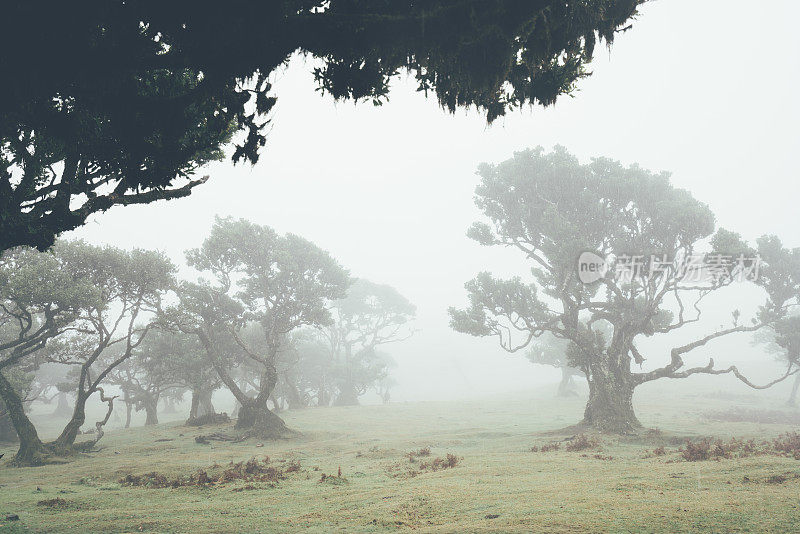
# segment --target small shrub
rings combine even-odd
[[[40,506],[52,508],[61,508],[66,507],[68,503],[65,499],[59,498],[52,498],[54,499],[41,500],[37,502],[37,506]]]
[[[800,433],[796,432],[788,432],[773,439],[772,445],[776,452],[788,456],[790,456],[796,459],[800,459]]]
[[[406,455],[411,463],[416,462],[418,457],[427,457],[431,455],[431,448],[427,446],[417,450],[408,452]]]
[[[766,441],[757,442],[753,439],[745,440],[734,438],[727,441],[704,438],[694,442],[686,440],[685,445],[679,449],[684,460],[689,461],[703,461],[712,459],[716,460],[736,458],[743,458],[755,455],[780,455],[794,457],[800,459],[800,435],[793,433],[788,433],[775,438],[772,442]]]
[[[711,456],[711,442],[707,438],[699,441],[693,442],[689,440],[686,440],[685,447],[681,449],[681,454],[686,461],[703,461],[708,460]]]
[[[301,467],[300,463],[296,461],[290,461],[282,469],[268,464],[271,462],[268,456],[261,460],[253,458],[245,462],[231,462],[224,468],[215,463],[207,470],[200,469],[192,475],[173,478],[169,478],[161,473],[152,472],[141,475],[128,474],[119,481],[121,485],[154,488],[175,488],[187,486],[205,486],[215,484],[223,484],[241,480],[251,482],[265,482],[273,484],[286,478],[288,474],[300,471]]]
[[[787,481],[788,477],[787,476],[778,474],[779,475],[773,475],[766,478],[765,482],[768,484],[781,484]]]
[[[432,461],[423,463],[419,466],[421,470],[438,471],[438,470],[447,469],[455,467],[460,463],[461,459],[454,454],[448,453],[445,458],[438,457],[433,459]]]
[[[552,442],[548,444],[546,444],[541,446],[539,450],[542,452],[545,452],[556,451],[560,450],[560,443],[558,442]]]
[[[579,434],[566,444],[566,450],[571,452],[580,451],[588,449],[594,449],[600,446],[600,442],[598,438],[584,434]]]

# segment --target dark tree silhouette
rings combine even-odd
[[[45,3],[17,0],[4,3],[0,29],[0,178],[0,251],[21,244],[47,249],[58,233],[81,226],[90,214],[118,206],[186,196],[207,178],[194,175],[203,164],[223,157],[222,149],[237,133],[233,160],[255,162],[266,140],[264,127],[275,100],[267,77],[297,52],[320,59],[313,72],[321,90],[338,99],[368,100],[380,105],[387,98],[390,78],[404,70],[414,75],[421,90],[434,92],[441,105],[451,111],[462,105],[483,109],[489,121],[524,104],[552,105],[558,96],[570,92],[581,77],[599,39],[608,42],[635,14],[640,0],[584,0],[576,2],[505,0],[233,0],[225,3],[205,1],[113,0]]]

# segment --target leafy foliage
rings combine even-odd
[[[456,330],[476,336],[497,336],[503,348],[514,353],[546,333],[569,341],[569,359],[590,381],[590,396],[586,419],[593,424],[592,412],[610,410],[610,419],[629,419],[617,427],[624,430],[636,425],[629,398],[637,384],[664,377],[679,378],[698,373],[731,373],[755,388],[735,367],[715,370],[712,361],[706,366],[684,370],[682,355],[726,334],[756,330],[779,319],[800,295],[800,250],[786,250],[775,236],[762,237],[750,248],[737,234],[721,229],[714,235],[714,216],[706,205],[694,199],[687,191],[671,187],[667,173],[658,174],[599,157],[584,165],[560,146],[549,153],[540,148],[516,153],[513,158],[497,165],[483,165],[478,169],[482,180],[476,191],[476,203],[492,224],[474,223],[468,234],[484,246],[500,245],[519,249],[531,263],[532,283],[518,277],[503,281],[483,272],[466,285],[470,305],[465,309],[450,308],[451,324]],[[707,241],[713,254],[741,255],[758,253],[762,262],[755,283],[765,290],[765,303],[750,316],[752,324],[740,324],[740,311],[733,311],[733,325],[670,351],[670,363],[650,372],[632,373],[631,363],[643,364],[645,357],[636,348],[636,337],[666,333],[700,320],[700,302],[709,293],[730,285],[747,266],[729,262],[719,272],[704,267],[699,281],[689,279],[682,260],[693,257]],[[577,261],[587,250],[606,260],[607,271],[593,281],[580,281]],[[620,257],[647,258],[636,274],[614,277]],[[686,299],[690,299],[694,317],[688,317]],[[663,259],[658,264],[650,258]]]
[[[489,121],[524,104],[550,105],[584,76],[598,39],[612,42],[615,33],[633,17],[641,0],[584,0],[577,2],[495,0],[480,3],[455,0],[394,1],[328,0],[233,1],[222,6],[213,2],[118,0],[41,6],[20,0],[6,4],[0,34],[0,69],[6,81],[0,90],[0,251],[21,244],[47,249],[59,232],[80,226],[90,214],[117,206],[185,196],[206,179],[192,177],[204,163],[223,158],[223,147],[233,141],[233,160],[255,162],[266,138],[267,115],[276,103],[268,76],[297,52],[319,59],[313,72],[321,90],[338,99],[367,100],[379,104],[387,99],[390,79],[405,70],[415,76],[421,91],[433,91],[442,106],[453,112],[459,106],[474,106],[484,111]]]

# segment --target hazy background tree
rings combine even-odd
[[[569,340],[557,337],[548,331],[531,343],[526,352],[526,358],[533,363],[555,367],[561,371],[561,378],[557,390],[557,396],[562,397],[576,396],[578,394],[575,382],[575,377],[585,378],[583,372],[576,367],[570,365],[568,353],[570,349],[570,344]]]
[[[334,403],[338,405],[354,405],[358,403],[358,397],[363,394],[387,373],[387,361],[376,352],[377,347],[406,339],[414,333],[409,324],[416,312],[415,307],[392,286],[377,284],[362,278],[355,281],[349,289],[345,298],[335,301],[332,306],[333,323],[322,330],[328,339],[333,360],[333,371],[338,391]]]
[[[714,216],[706,205],[697,201],[686,191],[671,187],[667,174],[653,174],[637,166],[624,167],[616,161],[598,158],[583,166],[561,146],[547,154],[540,148],[516,153],[513,158],[496,165],[483,164],[478,170],[482,180],[476,191],[476,203],[492,223],[474,223],[468,235],[485,246],[501,245],[518,249],[530,261],[533,284],[518,277],[502,281],[485,272],[466,284],[470,305],[462,311],[451,307],[451,324],[455,330],[477,336],[497,336],[504,349],[515,353],[546,332],[571,340],[576,350],[570,350],[569,364],[579,368],[587,377],[590,393],[582,423],[605,431],[631,432],[640,426],[632,406],[633,390],[640,384],[661,378],[681,378],[699,373],[712,374],[731,373],[752,387],[756,387],[733,366],[715,370],[712,359],[706,366],[684,369],[683,356],[715,339],[739,332],[752,332],[779,319],[800,294],[800,250],[786,250],[776,237],[759,238],[757,250],[750,249],[737,235],[721,229],[714,234]],[[731,325],[668,351],[669,364],[648,372],[632,372],[631,364],[643,364],[645,357],[637,348],[636,339],[670,332],[700,320],[700,302],[710,293],[729,285],[754,264],[729,259],[755,257],[757,252],[761,259],[756,283],[765,290],[765,304],[740,323],[738,310]],[[649,262],[631,276],[615,277],[615,265],[589,284],[578,277],[578,258],[588,250],[604,258],[638,254]],[[679,259],[692,257],[712,234],[710,258],[729,258],[697,282],[689,279]],[[651,257],[669,261],[651,267]],[[675,318],[669,307],[679,310]]]
[[[107,382],[116,385],[124,393],[122,399],[127,407],[126,427],[130,424],[129,416],[132,408],[138,411],[145,410],[145,425],[158,424],[158,405],[163,396],[174,390],[178,390],[185,387],[187,375],[193,368],[185,364],[198,359],[198,354],[186,354],[186,341],[195,341],[194,346],[200,345],[195,340],[184,334],[167,332],[154,328],[135,349],[130,357],[118,366],[108,375]]]
[[[763,347],[766,352],[775,356],[778,361],[782,362],[791,369],[800,368],[800,315],[795,311],[777,321],[768,328],[762,329],[754,334],[753,344]],[[796,407],[800,388],[800,373],[797,373],[792,385],[787,402],[788,406]]]
[[[275,104],[268,76],[297,52],[318,58],[314,72],[319,88],[339,99],[367,100],[379,105],[388,96],[389,80],[403,70],[414,75],[421,90],[434,92],[443,107],[475,106],[485,111],[489,120],[525,104],[553,104],[559,95],[571,92],[593,54],[597,40],[612,41],[616,31],[635,15],[639,0],[568,3],[500,1],[464,5],[461,1],[387,2],[289,0],[268,2],[241,0],[222,8],[216,3],[127,1],[41,6],[20,0],[6,5],[0,40],[0,67],[7,82],[0,89],[0,250],[19,245],[48,248],[58,233],[82,225],[90,214],[118,205],[138,204],[184,196],[205,180],[194,173],[207,162],[223,157],[222,149],[236,133],[233,160],[255,162],[265,141],[266,116]]]
[[[78,241],[58,243],[55,253],[60,258],[61,268],[78,278],[88,281],[100,294],[97,306],[87,307],[80,315],[74,329],[57,339],[58,348],[50,357],[51,361],[79,367],[74,411],[72,417],[54,444],[55,450],[71,448],[86,417],[85,410],[86,401],[95,393],[108,374],[130,357],[148,333],[153,318],[158,311],[164,294],[174,286],[175,266],[160,253],[136,249],[128,251],[112,247],[97,247]]]
[[[268,409],[267,403],[278,381],[277,360],[279,352],[287,346],[288,336],[299,328],[321,326],[329,323],[330,317],[327,307],[331,300],[343,297],[350,282],[347,272],[327,253],[301,237],[290,234],[280,236],[268,227],[256,225],[247,221],[217,218],[210,234],[200,248],[187,252],[187,262],[200,271],[213,274],[219,288],[208,288],[210,301],[230,302],[227,327],[251,364],[258,368],[259,378],[257,390],[250,396],[241,389],[221,361],[216,368],[222,381],[239,403],[237,426],[263,436],[281,435],[287,431],[282,419]],[[257,345],[252,344],[240,334],[244,326],[257,326],[261,332]],[[228,296],[229,291],[235,294],[235,301]],[[209,311],[209,315],[220,316],[217,312]]]

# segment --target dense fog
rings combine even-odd
[[[600,50],[592,64],[592,76],[578,82],[579,91],[550,108],[522,109],[488,126],[482,114],[472,110],[449,115],[415,89],[414,80],[400,79],[393,84],[391,101],[384,105],[337,103],[316,91],[310,71],[315,60],[297,57],[274,78],[278,98],[262,159],[254,166],[214,163],[204,170],[212,179],[186,199],[112,209],[70,235],[100,244],[162,249],[180,265],[185,250],[198,246],[207,234],[215,215],[239,217],[304,236],[333,254],[354,275],[394,286],[417,306],[416,335],[390,349],[398,365],[392,372],[398,382],[392,399],[407,401],[473,397],[529,388],[558,381],[558,371],[503,352],[493,339],[478,339],[454,332],[448,325],[447,307],[464,304],[463,284],[482,269],[500,275],[525,274],[529,268],[520,254],[498,247],[484,248],[465,236],[470,224],[482,218],[473,201],[478,163],[499,162],[528,147],[563,145],[584,162],[600,155],[655,171],[670,171],[673,185],[688,189],[697,199],[710,205],[719,225],[753,239],[763,234],[777,234],[788,248],[800,245],[796,204],[800,189],[791,157],[800,142],[800,109],[791,103],[800,86],[800,65],[790,56],[791,25],[799,6],[783,3],[784,17],[774,18],[775,7],[768,3],[735,8],[726,2],[657,1],[644,4],[634,28],[618,36],[611,51]],[[715,327],[737,307],[755,306],[762,294],[742,287],[705,302],[706,327]],[[742,367],[768,376],[762,352],[738,340],[720,340],[711,350],[721,364],[753,362]],[[647,341],[653,348],[653,364],[664,365],[671,345]],[[724,388],[729,377],[712,377]],[[680,331],[677,339],[689,339],[693,333]],[[694,355],[693,362],[705,363],[704,355]]]

